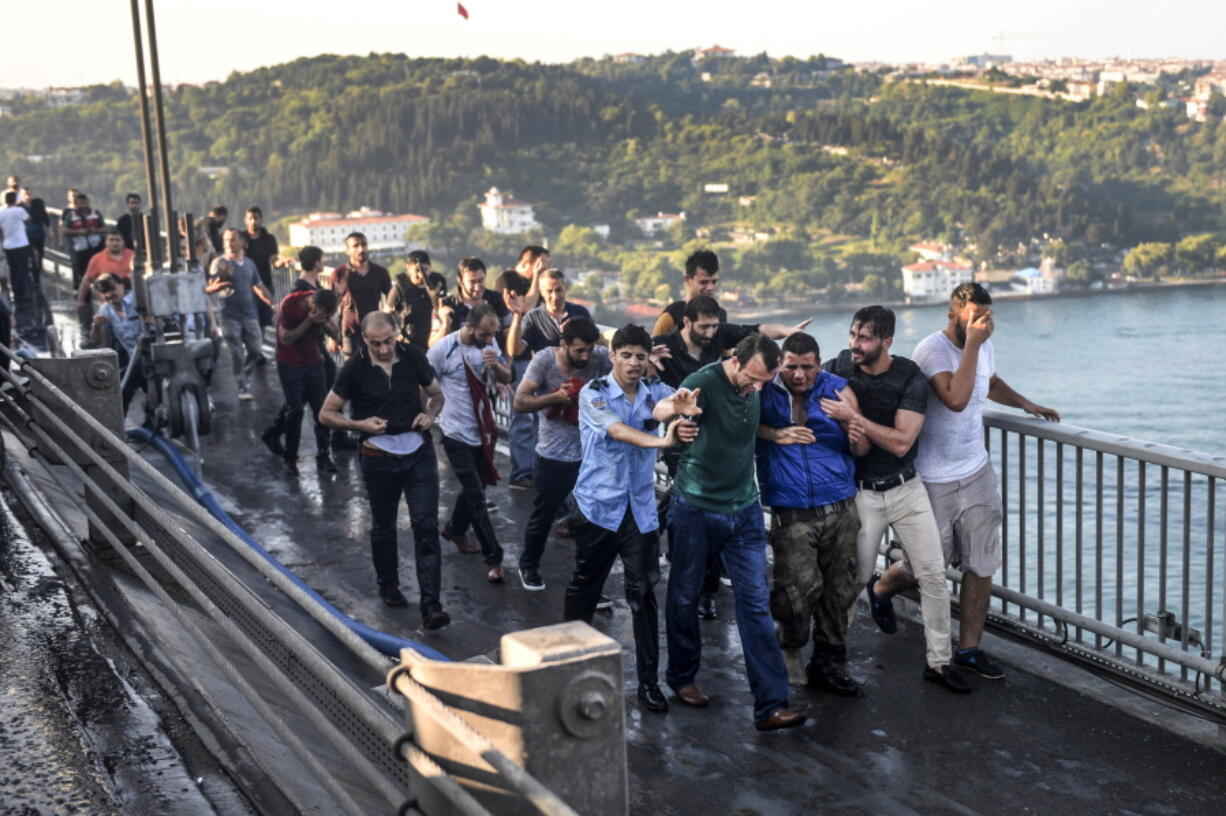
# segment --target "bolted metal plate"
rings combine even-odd
[[[558,714],[566,730],[574,736],[583,739],[595,737],[607,730],[607,718],[621,715],[616,698],[617,690],[607,676],[594,672],[583,672],[570,680],[563,689],[558,698]]]

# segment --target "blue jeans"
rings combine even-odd
[[[535,449],[537,441],[539,417],[537,412],[525,413],[516,412],[512,407],[508,429],[508,442],[510,450],[511,468],[510,482],[533,476],[535,462]],[[516,390],[526,371],[529,361],[515,360],[513,364],[513,374],[512,393]]]
[[[674,490],[670,508],[671,566],[665,607],[669,663],[665,682],[675,690],[695,682],[700,664],[702,642],[696,606],[711,553],[721,554],[732,582],[737,625],[754,703],[754,721],[761,721],[788,705],[788,677],[769,607],[769,585],[766,560],[766,538],[762,509],[758,502],[732,513],[707,512],[695,506]]]

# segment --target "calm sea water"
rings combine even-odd
[[[1022,301],[1001,301],[995,306],[996,328],[993,338],[999,376],[1031,400],[1057,409],[1069,424],[1218,455],[1226,455],[1226,287],[1195,288]],[[909,307],[896,310],[897,324],[893,353],[909,356],[919,339],[945,326],[946,310],[941,307]],[[825,359],[845,347],[850,311],[847,315],[820,313],[808,329],[818,338]]]

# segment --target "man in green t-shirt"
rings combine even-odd
[[[770,612],[764,520],[755,479],[755,440],[759,417],[759,390],[772,379],[780,363],[779,345],[761,334],[752,334],[739,341],[730,358],[706,366],[687,377],[681,386],[697,393],[700,413],[694,418],[702,432],[683,453],[673,485],[670,511],[671,565],[666,605],[666,617],[669,663],[666,680],[681,703],[701,707],[710,701],[694,682],[700,665],[702,640],[696,611],[708,556],[721,554],[733,585],[737,623],[754,703],[754,723],[760,732],[803,725],[806,715],[788,709],[788,676]]]

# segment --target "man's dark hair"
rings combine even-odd
[[[137,193],[128,193],[125,197],[125,202],[129,201],[134,198],[138,201],[142,201],[142,197]]]
[[[346,245],[352,239],[359,239],[363,242],[367,242],[367,238],[364,233],[356,231],[350,233],[345,237],[344,242]]]
[[[563,271],[556,268],[550,268],[542,271],[540,277],[543,279],[560,280],[565,285],[567,284],[567,280]]]
[[[870,326],[873,331],[874,337],[881,340],[893,338],[895,329],[895,316],[892,310],[879,305],[874,305],[861,308],[854,313],[851,325],[853,329],[857,326]]]
[[[74,196],[74,200],[83,200],[87,202],[89,201],[89,196],[85,193],[79,192]]]
[[[245,231],[234,227],[223,229],[222,233],[223,239],[225,234],[230,233],[234,233],[240,236],[243,240],[244,246],[249,242]]]
[[[469,256],[461,259],[457,266],[457,276],[465,271],[486,271],[486,266],[481,259],[473,256]]]
[[[17,193],[12,191],[7,191],[4,195],[4,201],[6,205],[15,205],[17,200]]]
[[[307,246],[299,250],[297,257],[302,269],[306,270],[314,268],[322,259],[324,254],[321,248],[314,246]]]
[[[483,302],[477,305],[470,310],[467,317],[467,325],[474,328],[478,327],[486,318],[491,318],[500,323],[496,310],[488,303]]]
[[[715,252],[704,249],[693,252],[685,261],[685,277],[693,277],[699,268],[703,269],[709,274],[713,275],[719,271],[719,262]]]
[[[969,303],[981,305],[992,305],[992,299],[989,293],[980,284],[971,282],[958,285],[950,295],[950,306],[952,310],[957,311],[963,308]]]
[[[577,340],[586,343],[596,343],[600,337],[600,332],[595,322],[588,318],[577,317],[567,320],[562,328],[561,339],[568,346]]]
[[[114,226],[109,226],[105,229],[104,234],[105,236],[116,235],[122,236],[122,234],[118,228]]]
[[[102,294],[108,293],[117,289],[120,285],[114,276],[108,273],[104,273],[95,280],[93,285],[96,291]]]
[[[337,309],[339,301],[337,295],[332,289],[321,288],[313,291],[310,296],[315,306],[329,313],[333,313]]]
[[[423,250],[414,250],[407,255],[407,262],[419,265],[431,265],[431,258],[427,252]]]
[[[541,255],[550,254],[548,249],[539,245],[531,245],[524,247],[520,252],[516,262],[522,262],[526,255],[528,260],[533,261],[537,260]]]
[[[801,356],[811,353],[815,355],[820,359],[820,349],[816,338],[804,332],[795,332],[787,337],[784,341],[781,348],[782,352],[795,354]]]
[[[499,292],[512,291],[521,296],[526,296],[529,290],[531,284],[530,280],[522,275],[514,269],[508,269],[499,274],[494,283],[494,289]]]
[[[228,216],[228,208],[223,205],[216,205],[209,210],[209,215],[215,217],[224,217]]]
[[[262,219],[264,218],[262,210],[259,206],[250,206],[245,213],[258,215]]]
[[[686,305],[684,317],[692,323],[696,321],[701,317],[720,317],[721,309],[715,298],[704,295],[700,295],[691,299]]]
[[[646,329],[636,324],[629,324],[615,331],[611,341],[611,347],[613,351],[628,346],[638,346],[650,353],[653,347],[652,337]]]
[[[735,347],[733,355],[742,367],[748,364],[754,356],[761,355],[764,364],[768,370],[775,370],[780,364],[781,353],[778,345],[775,341],[763,334],[755,333],[743,338]]]

